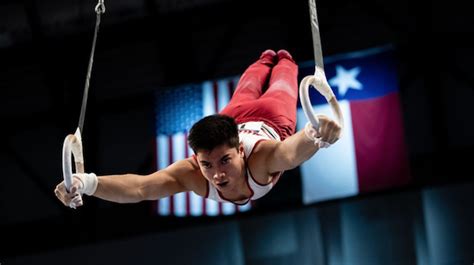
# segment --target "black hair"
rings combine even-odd
[[[239,145],[239,139],[237,125],[234,119],[230,116],[219,114],[214,114],[203,118],[194,124],[190,130],[188,138],[188,143],[195,153],[201,150],[211,151],[216,147],[226,143],[230,147],[234,147],[238,149]]]

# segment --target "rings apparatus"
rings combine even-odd
[[[67,135],[64,141],[62,153],[62,162],[64,182],[67,190],[70,191],[72,184],[72,159],[71,155],[74,155],[75,167],[76,173],[84,173],[84,163],[81,132],[83,131],[83,127],[85,116],[90,80],[96,43],[100,22],[100,17],[105,11],[104,0],[99,0],[99,1],[95,8],[96,16],[96,21],[92,46],[88,67],[82,103],[78,127],[77,128],[74,134]],[[75,208],[74,203],[69,207]]]
[[[342,112],[337,100],[333,92],[328,83],[324,70],[321,42],[319,31],[319,25],[317,17],[316,5],[315,0],[309,0],[310,14],[313,44],[313,48],[315,61],[315,71],[314,75],[303,78],[300,84],[299,89],[300,101],[304,111],[305,115],[312,125],[318,132],[319,128],[319,121],[313,109],[309,96],[309,89],[312,85],[318,92],[324,96],[330,105],[339,125],[343,128],[344,122]]]

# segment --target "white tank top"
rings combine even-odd
[[[262,122],[245,122],[247,123],[238,124],[239,136],[240,141],[243,145],[245,158],[244,156],[246,167],[246,181],[252,195],[247,199],[240,201],[231,201],[223,198],[219,191],[208,181],[208,192],[206,198],[221,202],[231,202],[238,205],[243,205],[247,203],[251,200],[255,200],[260,198],[267,194],[274,186],[283,172],[279,172],[273,176],[272,181],[267,184],[259,184],[252,175],[248,166],[247,165],[247,160],[253,152],[253,150],[258,143],[264,140],[276,140],[280,141],[280,138],[274,129]]]

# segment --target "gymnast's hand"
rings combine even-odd
[[[337,122],[322,114],[318,114],[317,116],[319,120],[319,130],[317,130],[308,122],[305,127],[305,132],[308,138],[312,139],[315,145],[319,145],[320,148],[327,148],[338,140],[339,140],[341,133],[341,126]]]
[[[79,191],[78,191],[81,184],[81,183],[78,178],[74,177],[73,180],[72,186],[70,192],[67,191],[64,181],[63,181],[57,185],[54,191],[56,196],[64,205],[75,209],[75,208],[83,205],[82,197]]]
[[[88,174],[82,173],[72,174],[73,178],[72,185],[69,192],[67,191],[64,180],[57,185],[54,191],[57,198],[66,206],[73,208],[79,207],[83,205],[82,194],[92,195],[95,191],[98,183],[97,176],[93,173]]]

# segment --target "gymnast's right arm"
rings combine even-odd
[[[155,200],[181,192],[188,191],[194,191],[200,195],[204,179],[200,175],[199,167],[191,157],[174,163],[166,168],[148,175],[129,174],[96,176],[95,174],[73,174],[73,184],[70,192],[67,192],[63,181],[56,186],[55,193],[58,199],[62,201],[64,205],[70,206],[71,201],[77,206],[82,206],[82,194],[93,196],[109,201],[120,203],[134,203],[146,200]]]

